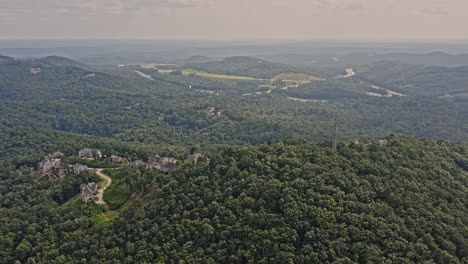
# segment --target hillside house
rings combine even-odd
[[[53,167],[53,163],[52,161],[48,159],[45,159],[38,163],[38,169],[40,173],[45,174],[46,174],[51,171]]]
[[[160,159],[160,163],[164,165],[164,164],[168,164],[171,163],[175,164],[177,163],[177,159],[176,159],[172,157],[164,157]]]
[[[160,161],[161,168],[160,169],[165,172],[169,172],[176,169],[177,167],[177,159],[176,159],[172,157],[162,157]]]
[[[78,164],[78,163],[73,166],[74,173],[78,174],[79,173],[83,171],[85,171],[89,169],[87,165]]]
[[[162,165],[160,169],[161,170],[165,172],[170,172],[176,169],[177,168],[177,164],[175,163],[169,163]]]
[[[215,107],[209,107],[205,112],[208,117],[213,117],[218,116],[218,117],[222,115],[222,112],[221,111],[217,111]]]
[[[54,163],[54,164],[52,173],[54,177],[62,178],[67,175],[67,171],[65,167],[61,162],[60,160],[59,160]]]
[[[202,153],[198,152],[196,152],[192,154],[187,156],[186,161],[193,164],[196,164],[201,157],[203,156]]]
[[[381,146],[383,147],[388,145],[388,140],[379,139],[377,143]]]
[[[87,158],[92,159],[92,158],[96,159],[100,159],[102,156],[102,154],[100,150],[98,149],[93,149],[95,150],[88,148],[84,148],[79,151],[78,156],[81,158]]]
[[[155,155],[156,156],[151,156],[149,157],[147,162],[145,162],[141,160],[137,160],[130,163],[129,166],[133,168],[138,168],[142,166],[143,166],[148,169],[157,169],[165,172],[169,172],[177,168],[177,164],[178,160],[172,157],[162,157]]]
[[[84,148],[79,151],[79,157],[82,158],[93,158],[93,154],[92,149],[88,148]]]
[[[38,163],[38,176],[45,176],[63,178],[66,174],[66,170],[64,166],[61,161],[61,159],[64,155],[64,154],[60,152],[56,152],[43,157],[45,158],[42,161]]]
[[[124,164],[128,163],[128,159],[115,155],[113,155],[111,156],[104,161],[115,164]]]
[[[153,156],[148,157],[148,163],[152,163],[157,162],[158,164],[161,160],[161,157],[157,155]]]
[[[129,164],[130,167],[135,168],[135,169],[140,167],[141,166],[146,166],[146,163],[141,160],[137,160],[132,162]]]
[[[41,72],[41,68],[31,68],[30,72],[34,75],[36,75],[40,73]]]
[[[92,182],[85,185],[81,185],[81,198],[84,203],[86,203],[90,201],[94,201],[95,200],[95,196],[98,191],[98,187],[97,183],[93,182]]]

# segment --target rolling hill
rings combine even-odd
[[[370,64],[381,61],[391,61],[406,64],[416,64],[430,66],[457,67],[464,66],[468,66],[468,54],[450,54],[443,52],[434,52],[430,53],[423,54],[407,53],[392,53],[384,54],[362,53],[354,53],[339,57],[340,62],[350,64],[358,64],[363,65]]]
[[[428,66],[405,64],[385,61],[372,64],[358,69],[358,77],[362,79],[383,87],[387,87],[406,94],[417,96],[442,96],[446,94],[452,94],[468,92],[468,66],[460,67],[454,67]]]
[[[254,77],[264,79],[270,79],[279,74],[290,72],[295,72],[299,71],[295,67],[285,64],[271,62],[251,57],[241,56],[233,57],[226,58],[220,61],[187,64],[186,67],[202,70],[207,72],[230,75],[234,75]]]
[[[183,164],[169,175],[153,170],[135,169],[125,166],[108,172],[118,184],[110,186],[111,192],[103,199],[125,199],[126,204],[116,213],[103,219],[103,207],[93,203],[83,204],[76,195],[65,202],[54,197],[68,198],[67,194],[81,181],[81,175],[72,174],[61,180],[35,179],[29,175],[26,167],[4,162],[0,162],[0,235],[3,247],[0,256],[2,262],[11,263],[16,260],[40,263],[62,263],[79,261],[86,263],[146,262],[233,263],[441,263],[463,263],[468,256],[467,230],[468,158],[467,146],[451,142],[423,140],[411,137],[391,136],[379,141],[363,139],[354,143],[339,144],[337,153],[332,153],[330,144],[288,141],[265,145],[253,144],[213,153],[209,164]],[[142,192],[140,186],[157,186]],[[68,139],[60,138],[65,144]]]
[[[32,60],[10,60],[0,64],[0,125],[8,128],[21,127],[50,129],[115,139],[130,142],[144,142],[154,144],[188,146],[196,144],[212,149],[221,149],[231,145],[241,145],[249,142],[264,143],[293,138],[319,141],[330,139],[331,119],[337,112],[341,117],[340,140],[352,140],[361,136],[378,137],[392,133],[466,141],[466,104],[457,104],[436,98],[372,98],[365,94],[367,88],[354,79],[334,79],[314,82],[287,90],[277,89],[270,92],[254,81],[238,81],[232,82],[180,75],[153,75],[154,81],[134,73],[133,68],[104,69],[87,66],[62,58],[53,58]],[[213,107],[222,114],[211,118],[206,111]],[[288,96],[311,101],[289,101]],[[325,103],[314,103],[314,100],[329,100]]]

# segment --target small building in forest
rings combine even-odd
[[[81,185],[81,198],[84,203],[86,203],[90,201],[94,201],[95,200],[95,196],[98,190],[98,186],[97,183],[93,182],[90,183]]]
[[[106,163],[107,162],[115,164],[124,164],[128,163],[128,159],[115,155],[114,155],[110,156],[110,157],[106,159]]]
[[[186,161],[190,163],[196,164],[201,157],[203,156],[202,153],[198,152],[196,152],[187,156]]]
[[[37,166],[38,168],[37,174],[39,177],[46,176],[46,175],[53,178],[60,178],[64,177],[67,173],[65,166],[62,164],[61,159],[64,155],[63,153],[59,152],[55,152],[44,157],[44,159],[40,162],[39,162]]]
[[[79,173],[83,171],[85,171],[89,169],[87,165],[84,165],[76,163],[73,167],[74,173],[78,174]]]
[[[146,166],[146,163],[141,160],[137,160],[132,162],[129,164],[130,167],[135,168],[135,169],[140,167],[141,166]]]
[[[84,148],[79,151],[79,157],[82,158],[93,158],[93,154],[92,149],[88,148]]]

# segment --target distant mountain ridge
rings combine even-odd
[[[48,56],[44,58],[35,59],[31,59],[30,62],[34,63],[38,63],[42,64],[59,66],[85,68],[89,68],[89,66],[71,59],[59,56]]]
[[[10,63],[14,61],[16,59],[6,56],[0,55],[0,63]]]
[[[358,77],[372,83],[390,88],[406,94],[418,96],[442,96],[446,94],[460,93],[464,93],[468,92],[468,66],[452,67],[415,65],[409,64],[404,64],[393,61],[380,61],[367,66],[358,67]]]
[[[374,63],[380,61],[395,61],[403,63],[414,64],[430,65],[439,66],[454,67],[463,66],[468,66],[468,54],[451,54],[443,52],[433,52],[431,53],[422,54],[408,53],[398,53],[380,54],[358,53],[354,53],[340,57],[339,59],[342,63],[357,64],[367,64]]]
[[[209,62],[216,61],[216,59],[205,56],[197,55],[193,56],[192,56],[185,60],[186,65],[187,64],[194,63],[205,63]]]

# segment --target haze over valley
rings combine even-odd
[[[350,0],[238,1],[199,0],[189,1],[46,1],[40,2],[0,0],[0,263],[467,263],[468,255],[468,61],[467,4],[463,1],[411,0],[397,4],[384,1]]]

